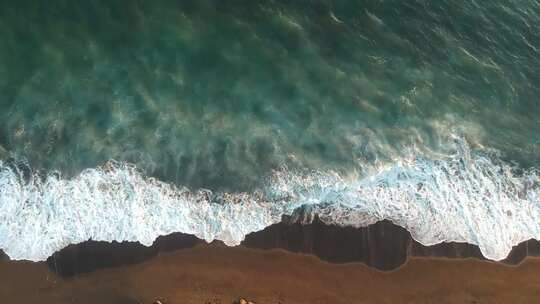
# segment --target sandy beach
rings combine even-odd
[[[4,261],[0,263],[0,297],[3,303],[134,303],[152,303],[156,300],[166,303],[231,303],[240,296],[259,303],[468,303],[534,303],[540,296],[540,259],[528,258],[518,266],[510,266],[492,262],[473,259],[413,258],[397,270],[389,272],[382,272],[359,263],[339,264],[328,263],[310,255],[292,253],[277,249],[271,250],[250,249],[242,247],[225,247],[219,244],[200,244],[195,247],[162,254],[142,263],[99,270],[66,278],[59,277],[44,263]]]

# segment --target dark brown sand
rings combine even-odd
[[[230,303],[239,296],[261,303],[442,303],[478,304],[485,303],[538,303],[540,299],[540,259],[528,258],[517,267],[473,259],[412,258],[400,268],[392,272],[382,272],[361,264],[330,264],[310,255],[291,253],[280,250],[264,250],[239,247],[230,248],[217,244],[202,244],[194,247],[161,254],[142,263],[99,270],[66,278],[57,277],[45,263],[40,263],[0,261],[0,303],[93,303],[151,303],[158,298],[164,303]]]

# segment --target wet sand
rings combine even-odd
[[[194,247],[160,254],[142,263],[97,270],[69,277],[57,276],[46,263],[0,261],[0,303],[151,303],[158,298],[164,303],[230,303],[240,296],[262,303],[471,303],[536,303],[540,297],[540,259],[528,258],[519,265],[513,266],[474,259],[412,258],[401,267],[391,272],[382,272],[360,263],[336,264],[325,262],[314,256],[277,250],[266,250],[237,247],[232,248],[217,244],[199,244]]]
[[[407,230],[388,221],[382,221],[366,227],[357,228],[326,225],[317,220],[310,224],[296,224],[279,223],[248,235],[242,244],[245,247],[256,249],[282,249],[292,252],[314,255],[324,261],[338,264],[359,262],[380,270],[389,271],[400,267],[411,258],[471,258],[485,260],[477,246],[465,243],[445,243],[429,246],[425,246],[415,241]],[[57,252],[46,261],[49,268],[63,277],[69,277],[102,269],[140,263],[151,259],[160,254],[188,248],[205,242],[192,235],[180,233],[173,233],[156,239],[152,246],[148,247],[136,242],[107,242],[89,241],[69,246]],[[540,257],[540,241],[530,240],[521,243],[513,248],[508,257],[502,263],[516,265],[528,257]]]

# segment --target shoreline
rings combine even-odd
[[[288,252],[312,255],[324,261],[335,264],[361,263],[373,268],[384,271],[392,271],[404,265],[412,258],[436,258],[459,259],[471,258],[478,260],[485,260],[477,246],[465,243],[442,243],[430,246],[424,246],[413,239],[407,230],[388,221],[382,221],[366,227],[356,228],[327,225],[316,219],[310,224],[289,224],[284,222],[270,226],[263,230],[249,234],[240,246],[255,249],[281,249]],[[175,233],[159,237],[150,248],[136,242],[108,242],[88,241],[66,247],[47,259],[46,264],[54,272],[64,277],[68,277],[105,268],[114,268],[126,265],[137,264],[150,260],[162,254],[190,248],[207,242],[192,235],[180,233]],[[540,241],[530,240],[521,243],[513,248],[508,257],[502,261],[490,261],[499,264],[518,265],[528,257],[540,256]],[[0,261],[10,259],[0,251]],[[214,240],[213,244],[222,243]]]
[[[327,225],[316,219],[310,224],[289,224],[284,222],[270,226],[260,231],[249,234],[240,246],[256,249],[281,249],[294,253],[303,253],[315,256],[322,260],[337,264],[356,262],[362,263],[379,270],[388,271],[399,268],[411,258],[416,257],[448,258],[453,259],[472,258],[480,260],[487,260],[481,253],[478,246],[465,243],[447,242],[426,247],[413,239],[407,230],[386,220],[366,227],[356,228]],[[139,263],[163,253],[192,247],[206,242],[192,235],[180,233],[175,233],[159,237],[152,246],[148,247],[135,242],[114,243],[88,241],[75,245],[71,245],[58,252],[46,261],[52,269],[53,266],[65,276],[121,265]],[[540,241],[530,240],[515,246],[505,260],[492,262],[513,265],[519,264],[527,257],[540,256]]]

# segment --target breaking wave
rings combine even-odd
[[[485,257],[495,260],[504,259],[514,245],[531,238],[540,239],[540,174],[534,169],[522,171],[504,162],[494,153],[473,152],[464,142],[459,142],[455,154],[434,159],[419,155],[382,167],[373,167],[361,176],[346,176],[333,172],[292,172],[284,169],[272,173],[261,190],[248,193],[213,193],[209,190],[194,191],[146,177],[134,165],[111,161],[100,167],[85,170],[75,177],[68,180],[55,172],[43,176],[9,162],[0,162],[0,246],[11,258],[37,261],[44,260],[64,247],[91,239],[98,241],[137,241],[149,247],[158,236],[178,232],[192,234],[209,242],[215,239],[221,240],[228,245],[239,245],[246,235],[281,221],[284,216],[294,216],[297,210],[303,210],[305,222],[316,215],[325,223],[341,225],[364,226],[386,219],[407,229],[417,241],[427,246],[446,241],[465,242],[478,245]]]

